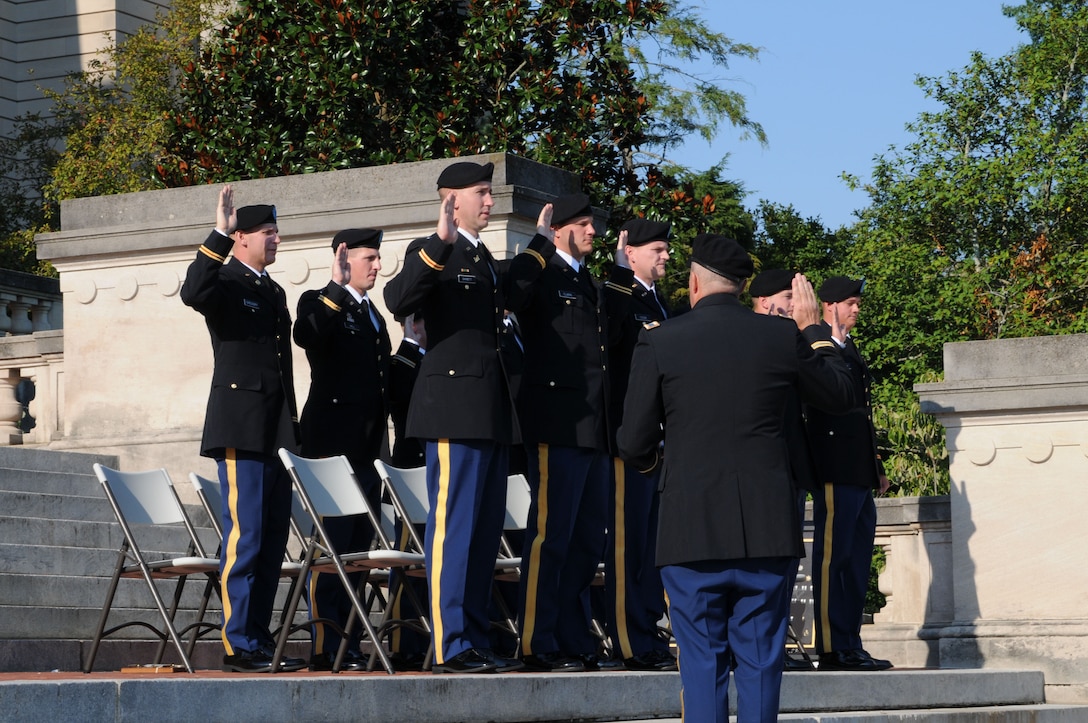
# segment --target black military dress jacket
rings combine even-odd
[[[665,305],[665,299],[659,299],[636,278],[632,269],[614,265],[604,286],[609,335],[610,420],[614,445],[615,431],[622,421],[623,405],[627,390],[631,361],[638,336],[645,326],[663,322],[673,313]]]
[[[810,448],[818,484],[844,484],[868,488],[879,488],[879,479],[885,472],[878,451],[870,398],[871,374],[852,340],[848,338],[845,347],[838,349],[849,370],[856,403],[846,414],[832,414],[811,405],[806,406],[805,411]],[[831,333],[830,326],[825,322],[820,322],[827,334]]]
[[[412,395],[407,424],[407,435],[423,440],[447,439],[488,440],[507,445],[521,441],[498,342],[503,326],[504,300],[498,270],[484,245],[475,246],[462,235],[448,246],[436,234],[412,241],[406,252],[403,269],[385,285],[384,294],[388,310],[401,317],[423,310],[429,342]]]
[[[261,277],[235,258],[224,264],[234,242],[228,237],[214,230],[198,251],[196,258],[189,266],[181,291],[182,302],[203,314],[211,338],[214,360],[213,374],[202,439],[201,455],[215,458],[223,458],[225,449],[230,448],[272,456],[280,446],[298,451],[299,437],[292,371],[291,320],[284,290],[267,276]]]
[[[299,300],[298,315],[294,328],[294,340],[306,353],[311,372],[311,385],[301,418],[302,448],[306,456],[321,457],[346,454],[359,474],[368,474],[374,459],[378,457],[383,436],[387,434],[386,413],[386,382],[389,371],[391,345],[384,318],[374,309],[379,328],[374,326],[367,303],[358,303],[347,289],[331,281],[324,289],[306,291]]]
[[[526,444],[550,444],[606,451],[610,450],[608,430],[609,384],[608,377],[607,324],[603,293],[584,266],[577,272],[557,254],[552,242],[538,233],[525,250],[512,260],[508,274],[507,305],[516,314],[525,348],[524,365],[518,398],[518,409]]]
[[[789,395],[795,388],[804,400],[837,411],[846,411],[854,402],[848,373],[827,331],[816,324],[800,333],[792,321],[754,314],[730,294],[716,294],[701,299],[691,312],[641,334],[633,357],[630,384],[618,437],[619,455],[639,469],[653,468],[663,436],[666,452],[659,489],[661,497],[656,564],[665,565],[764,557],[803,556],[803,549],[783,412]]]
[[[424,353],[417,344],[403,340],[390,362],[388,390],[388,404],[390,417],[394,428],[394,444],[389,461],[396,467],[405,468],[425,466],[425,454],[423,446],[415,439],[408,436],[406,431],[409,406],[418,372]]]

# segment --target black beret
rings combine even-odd
[[[761,272],[754,278],[749,286],[748,292],[752,298],[773,296],[777,293],[792,289],[792,281],[797,272],[784,269],[768,269]]]
[[[339,232],[332,239],[332,249],[335,251],[342,242],[349,249],[360,247],[379,248],[383,235],[383,231],[378,229],[362,228],[356,229],[346,229]]]
[[[668,241],[671,229],[670,224],[662,222],[639,218],[634,218],[626,222],[620,230],[628,232],[627,246],[641,246],[657,240]]]
[[[751,276],[754,269],[753,261],[747,252],[736,240],[717,234],[704,233],[696,236],[692,243],[690,260],[724,277],[738,282]]]
[[[834,276],[825,280],[820,287],[818,294],[821,300],[828,303],[837,303],[853,296],[861,296],[864,285],[864,279],[855,280],[845,276]]]
[[[463,161],[454,163],[444,168],[438,177],[437,184],[438,188],[460,189],[469,187],[481,182],[491,182],[495,165],[491,162],[481,165],[473,162]]]
[[[583,193],[575,193],[561,196],[552,201],[553,207],[553,213],[551,223],[551,227],[558,227],[576,218],[587,216],[592,217],[593,213],[589,197]]]
[[[245,231],[264,224],[276,224],[276,209],[274,205],[252,205],[242,207],[237,210],[237,230]]]

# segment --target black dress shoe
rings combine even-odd
[[[431,672],[437,674],[444,673],[468,674],[473,673],[491,673],[496,671],[497,667],[487,652],[473,648],[461,653],[440,664],[434,664]]]
[[[304,669],[308,666],[304,659],[295,657],[290,657],[285,655],[280,661],[279,672],[293,672]],[[261,643],[259,648],[259,652],[268,658],[270,663],[275,653],[275,643]]]
[[[366,672],[368,665],[368,658],[357,651],[347,651],[338,672]],[[321,653],[311,657],[308,665],[310,671],[333,671],[336,654]]]
[[[886,670],[892,667],[890,661],[874,659],[862,650],[851,650],[847,651],[836,651],[829,653],[820,653],[818,670],[825,671],[868,672]]]
[[[395,671],[404,672],[411,672],[422,671],[425,660],[425,656],[420,653],[403,653],[397,652],[390,655],[390,660]]]
[[[608,657],[603,657],[595,653],[578,655],[577,658],[581,660],[584,670],[588,672],[621,669],[624,667],[622,661]]]
[[[224,655],[221,669],[226,672],[266,673],[271,671],[272,658],[261,651],[254,652],[240,651],[232,655]]]
[[[493,650],[488,649],[479,651],[490,659],[495,665],[495,672],[500,673],[511,672],[523,669],[525,666],[521,660],[514,658],[508,658],[497,655]]]
[[[676,659],[669,652],[658,650],[652,650],[643,654],[624,659],[623,663],[625,668],[630,671],[661,672],[677,671]]]
[[[808,660],[799,658],[795,658],[787,654],[784,659],[784,671],[791,671],[795,672],[802,671],[810,671],[815,669],[813,663]]]
[[[538,672],[581,672],[585,670],[584,664],[580,659],[568,656],[560,652],[550,652],[523,656],[522,660],[526,669]]]

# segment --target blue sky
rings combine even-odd
[[[853,211],[869,204],[863,191],[851,192],[839,178],[844,171],[868,181],[875,157],[912,139],[903,128],[923,110],[936,108],[913,82],[916,76],[942,76],[966,66],[974,49],[994,58],[1027,41],[1014,22],[1002,14],[1000,0],[746,0],[692,0],[708,26],[734,40],[763,48],[758,61],[735,59],[727,70],[715,69],[709,76],[746,95],[750,116],[763,125],[769,139],[767,148],[752,140],[740,141],[738,129],[723,125],[711,146],[703,138],[691,138],[673,157],[682,164],[703,171],[726,154],[730,154],[722,177],[742,182],[748,191],[746,205],[753,209],[761,199],[792,205],[804,217],[818,217],[831,229],[854,221]]]

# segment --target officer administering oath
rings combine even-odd
[[[311,371],[311,386],[301,419],[303,455],[313,458],[346,455],[373,509],[380,509],[380,481],[373,465],[387,433],[385,395],[391,345],[385,322],[368,298],[381,268],[380,253],[382,230],[364,228],[340,230],[332,240],[333,259],[330,282],[322,289],[306,291],[299,300],[297,321],[294,327],[294,341],[305,350]],[[311,617],[331,619],[344,627],[351,612],[351,603],[336,573],[313,573],[308,589]],[[329,518],[323,522],[335,549],[344,552],[367,550],[374,535],[369,521],[353,518]],[[314,624],[310,670],[331,670],[342,638],[333,625]],[[366,660],[359,649],[360,626],[356,625],[340,671],[366,671]],[[361,572],[349,573],[357,585]]]
[[[637,469],[650,473],[660,461],[659,446],[666,435],[668,441],[660,491],[660,519],[656,556],[669,601],[670,619],[678,646],[685,720],[728,723],[728,674],[732,669],[738,694],[738,718],[744,722],[777,720],[793,560],[804,553],[782,414],[791,392],[830,411],[844,412],[854,403],[848,372],[820,319],[814,293],[802,275],[793,280],[795,322],[755,315],[737,299],[753,269],[752,259],[734,239],[703,233],[692,244],[689,294],[693,310],[640,335],[633,357],[623,422],[617,436],[620,455]]]
[[[234,209],[232,186],[226,185],[219,193],[216,225],[188,268],[181,292],[182,302],[203,314],[212,343],[214,366],[200,454],[216,459],[223,493],[223,548],[220,568],[223,608],[224,671],[270,672],[275,645],[268,630],[288,536],[292,494],[290,480],[276,453],[279,447],[298,450],[299,434],[292,373],[291,320],[283,289],[271,279],[265,269],[275,261],[280,240],[274,205],[255,205]],[[297,670],[307,665],[303,659],[287,658],[281,661],[280,670]]]
[[[509,445],[520,442],[515,413],[499,348],[505,303],[497,267],[478,234],[487,226],[493,202],[491,182],[494,165],[461,161],[447,166],[437,178],[441,205],[436,233],[409,244],[402,269],[384,288],[387,307],[394,315],[405,317],[421,309],[426,320],[428,345],[411,397],[406,435],[424,440],[430,509],[426,528],[425,549],[435,653],[433,673],[485,673],[520,669],[522,662],[495,655],[490,647],[488,612],[494,568],[505,515]]]

